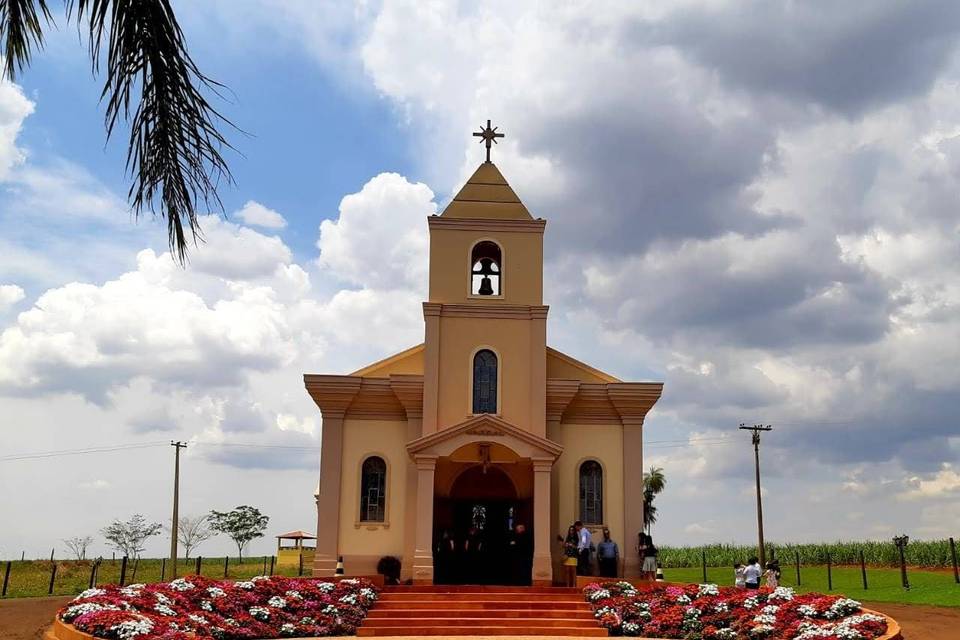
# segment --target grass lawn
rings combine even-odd
[[[6,598],[40,596],[47,596],[51,572],[51,562],[41,561],[12,561]],[[92,565],[91,561],[57,561],[57,572],[54,584],[53,595],[76,595],[88,587]],[[128,561],[125,583],[144,583],[161,581],[161,559],[141,559],[134,570],[135,561]],[[229,558],[229,577],[236,579],[249,578],[264,573],[263,557],[244,559],[242,564],[235,558]],[[122,561],[105,559],[99,567],[97,584],[118,583]],[[224,558],[203,558],[201,575],[212,578],[224,578]],[[195,559],[178,563],[178,576],[189,575],[195,572]],[[298,567],[275,567],[274,575],[296,576]],[[5,563],[0,565],[0,580],[2,580]],[[309,575],[311,567],[305,567],[304,572]],[[266,565],[269,572],[269,557]]]
[[[908,577],[911,587],[909,591],[902,589],[899,569],[883,568],[867,568],[868,589],[864,591],[859,567],[834,567],[832,571],[833,581],[833,591],[828,590],[827,570],[825,566],[801,566],[801,585],[797,587],[795,567],[787,565],[782,568],[781,585],[795,587],[799,591],[813,591],[835,594],[842,594],[857,600],[960,607],[960,585],[956,584],[952,572],[913,570],[908,570]],[[702,582],[702,568],[664,568],[665,580],[683,582]],[[708,581],[723,585],[733,585],[733,567],[707,568]]]

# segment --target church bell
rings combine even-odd
[[[480,268],[477,274],[483,276],[481,280],[479,289],[478,291],[479,295],[493,295],[494,293],[490,276],[497,274],[492,268],[493,261],[487,257],[480,260]]]

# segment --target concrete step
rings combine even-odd
[[[453,601],[440,597],[417,600],[385,600],[381,598],[375,605],[375,610],[440,609],[461,610],[484,609],[517,609],[540,610],[545,609],[560,610],[590,610],[587,604],[581,601],[499,600],[463,600]]]
[[[547,619],[577,619],[594,620],[594,615],[589,608],[581,609],[524,609],[520,608],[508,609],[447,609],[443,608],[433,609],[388,609],[374,608],[368,612],[367,619],[432,618],[459,618],[463,617],[505,619],[513,618],[542,620]]]
[[[426,627],[445,628],[468,627],[488,627],[492,625],[504,627],[525,628],[530,626],[547,627],[562,627],[597,628],[597,623],[591,619],[576,619],[562,618],[558,619],[540,618],[531,619],[527,618],[498,618],[494,619],[465,617],[455,618],[368,618],[363,622],[363,627],[368,628],[395,627]]]
[[[374,628],[363,626],[357,629],[357,637],[394,636],[514,636],[518,635],[533,636],[607,637],[607,629],[597,626],[591,628],[573,627],[549,627],[539,626],[517,627],[492,626],[486,627],[378,627]]]
[[[383,593],[499,593],[524,593],[528,594],[537,593],[570,594],[582,597],[582,590],[572,587],[532,586],[534,587],[489,585],[401,585],[399,586],[387,586],[382,589]]]
[[[419,601],[429,597],[438,596],[449,602],[466,601],[527,601],[574,602],[583,603],[584,599],[582,595],[563,593],[536,593],[513,591],[515,592],[469,592],[447,593],[423,593],[389,592],[381,594],[380,602],[415,601]]]

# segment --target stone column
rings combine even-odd
[[[434,575],[433,556],[433,514],[434,492],[434,477],[437,459],[436,455],[416,455],[415,460],[417,475],[416,528],[413,572],[413,578],[414,584],[432,584]]]
[[[418,483],[418,469],[412,460],[407,459],[405,463],[405,475],[403,481],[403,490],[405,494],[403,553],[401,569],[401,580],[412,579],[415,553],[417,487]],[[423,377],[405,374],[392,374],[390,377],[392,390],[404,407],[407,418],[407,442],[412,441],[422,436]]]
[[[642,436],[643,416],[626,416],[621,418],[623,429],[624,530],[623,552],[624,577],[639,577],[642,561],[637,552],[637,535],[643,528],[643,456]]]
[[[342,469],[342,448],[344,412],[325,411],[323,417],[319,488],[316,499],[318,520],[316,532],[316,547],[313,571],[314,577],[327,577],[334,576],[338,557],[339,547],[340,497]]]
[[[548,310],[547,306],[531,307],[530,336],[530,357],[531,361],[530,376],[529,431],[541,437],[546,437],[547,384],[546,369],[546,322]]]
[[[532,571],[532,583],[536,586],[552,586],[553,572],[551,553],[551,540],[552,536],[551,523],[551,474],[553,459],[533,458],[534,486],[533,496],[534,500],[534,551]]]

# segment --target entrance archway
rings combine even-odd
[[[523,476],[533,472],[527,465],[514,463],[508,471],[501,465],[474,464],[459,471],[445,495],[437,495],[434,508],[435,521],[435,582],[443,584],[530,584],[533,533],[529,524],[532,518],[532,498],[524,495],[527,483]],[[528,531],[518,536],[514,530],[517,524],[524,524]]]

